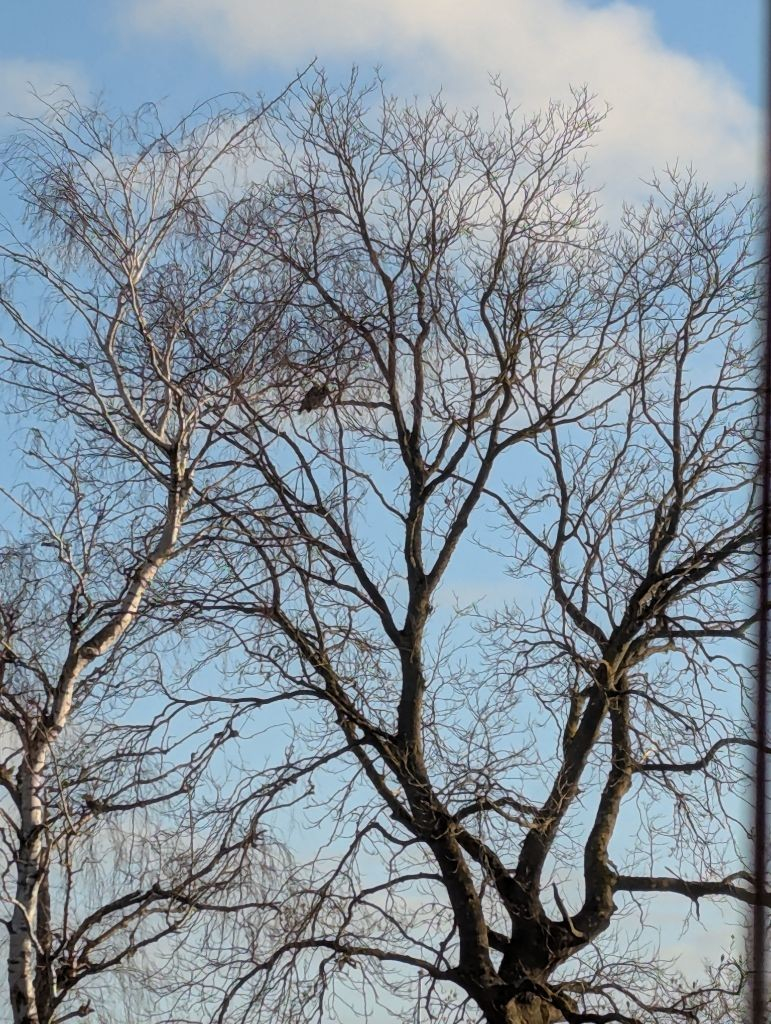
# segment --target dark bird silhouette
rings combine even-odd
[[[325,384],[313,384],[302,399],[299,408],[299,412],[308,412],[319,408],[329,396],[329,387]]]

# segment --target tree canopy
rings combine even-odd
[[[8,156],[18,216],[4,231],[1,354],[11,405],[32,427],[26,484],[15,496],[0,588],[3,892],[8,910],[8,980],[14,1024],[113,1019],[122,985],[142,1022],[389,1020],[518,1024],[651,1024],[736,1021],[748,973],[741,951],[715,947],[696,984],[657,950],[661,901],[684,923],[703,900],[725,908],[771,902],[750,873],[751,679],[757,538],[756,335],[759,296],[758,203],[742,189],[716,195],[688,168],[651,181],[649,201],[608,220],[587,175],[586,153],[601,131],[602,113],[584,90],[527,117],[499,90],[496,119],[392,99],[379,82],[334,88],[314,73],[270,103],[220,99],[167,126],[152,105],[124,118],[64,98],[21,127]]]

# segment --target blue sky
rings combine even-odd
[[[391,87],[400,92],[425,94],[444,86],[453,102],[484,105],[488,100],[487,75],[497,72],[525,106],[537,106],[550,95],[563,96],[569,82],[585,82],[614,108],[594,158],[598,176],[617,197],[636,194],[639,178],[677,159],[691,160],[717,187],[757,177],[762,86],[762,3],[756,0],[663,0],[634,4],[587,0],[368,0],[148,0],[38,0],[34,4],[10,0],[4,8],[0,50],[0,113],[34,111],[27,83],[45,91],[58,83],[70,83],[80,96],[101,92],[112,107],[130,108],[148,100],[166,100],[175,112],[213,94],[233,89],[274,93],[313,56],[341,78],[354,60],[365,69],[381,63]],[[679,905],[671,921],[680,920]]]
[[[199,89],[256,86],[272,78],[286,58],[278,51],[273,62],[262,60],[234,70],[207,49],[205,38],[193,43],[184,31],[168,31],[154,38],[137,28],[131,12],[141,5],[113,0],[39,1],[33,4],[9,3],[3,13],[3,32],[0,41],[0,58],[68,65],[93,88],[103,89],[118,103],[171,93],[196,94]],[[652,14],[657,32],[665,45],[703,61],[724,65],[750,99],[757,103],[762,92],[761,27],[763,4],[758,0],[671,0],[657,0],[634,5]],[[598,10],[612,6],[603,0],[571,5]],[[250,6],[257,11],[264,5],[257,1]]]
[[[71,82],[79,93],[102,92],[111,105],[127,108],[146,100],[166,99],[171,108],[182,108],[208,95],[230,89],[274,91],[314,55],[336,75],[356,61],[365,69],[381,63],[394,91],[423,94],[442,86],[455,103],[489,103],[488,74],[497,72],[525,107],[539,106],[548,95],[563,96],[569,83],[585,82],[614,108],[594,158],[598,179],[625,194],[635,191],[634,181],[676,159],[692,161],[716,186],[757,176],[762,64],[762,6],[759,0],[660,0],[644,3],[608,3],[603,0],[426,0],[338,0],[325,4],[307,0],[118,0],[40,1],[33,4],[7,3],[0,46],[0,111],[29,111],[28,81],[44,90],[61,81]]]

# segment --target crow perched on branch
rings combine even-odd
[[[320,407],[329,396],[329,387],[325,384],[314,384],[306,393],[299,407],[299,412],[308,412]]]

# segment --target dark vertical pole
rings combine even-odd
[[[764,269],[765,304],[762,338],[762,371],[760,400],[761,416],[761,532],[757,685],[757,728],[755,814],[755,852],[754,873],[757,898],[753,909],[752,978],[752,1024],[765,1024],[765,1008],[767,1004],[767,972],[765,938],[766,911],[759,894],[766,889],[768,855],[767,776],[769,659],[769,592],[771,552],[771,275],[769,271],[771,252],[771,217],[768,212],[771,195],[771,9],[767,3],[765,31],[766,46],[765,61],[766,88],[765,137],[765,247],[766,263]]]

